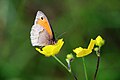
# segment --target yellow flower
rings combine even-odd
[[[77,53],[76,54],[76,57],[83,57],[91,53],[93,48],[94,48],[95,40],[91,39],[90,43],[87,49],[85,48],[80,47],[73,50],[73,52]]]
[[[48,57],[50,56],[54,56],[54,55],[58,54],[64,43],[63,39],[59,39],[56,44],[52,45],[48,45],[42,48],[42,50],[41,50],[38,48],[35,49],[42,54],[43,54]]]
[[[98,36],[94,41],[92,38],[87,49],[85,48],[80,47],[73,50],[73,52],[77,53],[76,54],[76,57],[83,57],[91,53],[94,47],[94,45],[101,47],[103,44],[104,46],[104,41],[101,36]],[[97,49],[96,47],[95,51]]]
[[[88,49],[92,50],[94,47],[94,45],[96,41],[94,40],[92,38],[88,47]]]
[[[104,45],[104,41],[101,36],[99,36],[95,39],[96,41],[96,46],[102,47],[100,46]]]

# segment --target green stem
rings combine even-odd
[[[71,72],[72,71],[68,69],[66,65],[65,67],[65,64],[59,60],[56,56],[52,56],[65,68],[70,74]]]
[[[96,70],[94,76],[94,80],[96,80],[97,75],[100,63],[100,46],[97,52],[96,50],[97,57],[98,57],[96,66]]]
[[[74,80],[78,80],[76,76],[72,73],[70,63],[68,68],[66,65],[65,67],[65,64],[59,60],[56,56],[52,56],[65,68],[70,74],[73,74],[72,75],[74,78]]]
[[[99,67],[100,60],[100,56],[98,56],[98,58],[96,66],[96,70],[94,76],[94,80],[96,80],[97,75]]]
[[[85,76],[86,80],[88,80],[87,72],[86,67],[85,61],[83,56],[82,58],[84,69]]]

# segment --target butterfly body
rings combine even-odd
[[[49,23],[47,18],[44,14],[43,12],[39,11],[38,11],[35,19],[34,24],[31,29],[30,35],[32,46],[44,46],[52,44],[56,43],[55,42],[54,34],[52,28]]]

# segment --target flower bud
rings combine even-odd
[[[74,58],[72,54],[72,53],[68,54],[67,55],[66,61],[68,62],[72,62]]]
[[[95,39],[96,41],[96,46],[102,47],[100,46],[104,45],[104,41],[101,36],[99,36]]]

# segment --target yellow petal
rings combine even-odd
[[[34,48],[39,52],[40,52],[42,51],[38,48]]]
[[[75,49],[72,51],[76,53],[76,57],[83,57],[91,53],[93,51],[89,49],[84,49],[81,47]]]
[[[58,54],[64,43],[63,39],[59,39],[56,44],[52,45],[48,45],[42,48],[42,50],[41,50],[38,48],[35,49],[42,54],[43,54],[48,57],[51,56],[55,56],[53,55]]]
[[[89,44],[88,49],[92,50],[93,49],[95,44],[95,40],[91,39],[90,43]]]
[[[83,57],[88,55],[93,51],[89,49],[84,49],[80,51],[76,56],[77,57]]]
[[[52,55],[53,53],[54,46],[52,45],[48,45],[42,48],[42,52],[41,53],[48,57]]]
[[[73,50],[73,52],[75,52],[77,54],[83,50],[83,49],[84,48],[80,47]]]
[[[62,39],[58,40],[58,42],[53,46],[56,46],[52,49],[54,49],[53,52],[55,52],[51,55],[54,55],[58,53],[62,47],[64,43],[63,40],[64,39]]]
[[[87,49],[85,48],[80,47],[73,50],[73,52],[77,53],[76,54],[76,57],[83,57],[88,55],[92,52],[92,48],[93,49],[95,44],[95,40],[91,39],[91,40]]]

